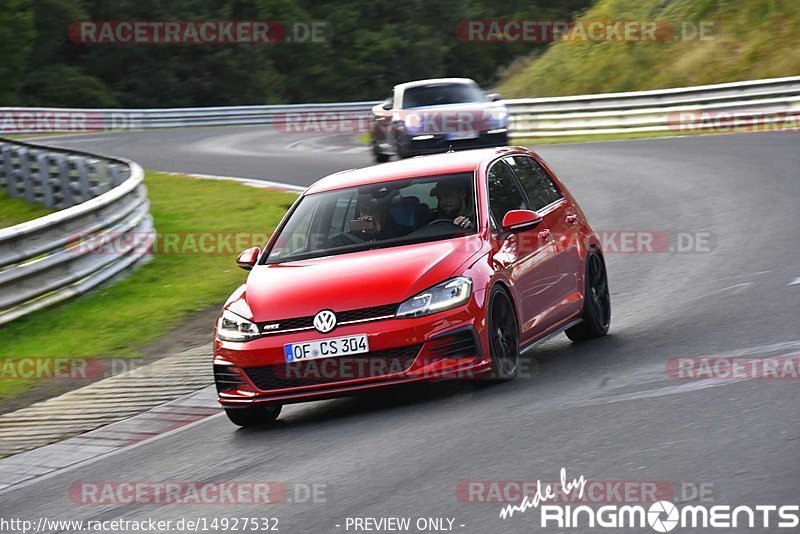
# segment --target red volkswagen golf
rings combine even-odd
[[[521,352],[560,332],[577,341],[606,335],[610,321],[610,303],[606,272],[599,241],[574,198],[537,154],[525,148],[500,148],[449,153],[412,159],[334,174],[315,183],[295,202],[262,252],[259,248],[248,249],[239,256],[238,265],[251,271],[246,281],[227,301],[215,327],[214,374],[220,402],[234,423],[245,427],[276,420],[283,404],[319,399],[402,383],[453,378],[509,380],[517,376]]]

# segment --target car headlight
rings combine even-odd
[[[254,339],[260,335],[259,330],[256,324],[228,310],[224,310],[217,323],[217,336],[220,340],[227,341],[235,341],[239,342]]]
[[[506,108],[493,108],[490,112],[491,117],[494,122],[498,124],[505,124],[507,120],[508,116],[508,112]]]
[[[465,277],[457,277],[441,283],[407,300],[400,305],[396,314],[397,317],[417,317],[457,307],[467,302],[471,296],[472,288],[472,281]]]

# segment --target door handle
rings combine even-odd
[[[544,241],[545,240],[549,240],[551,236],[551,233],[549,229],[543,229],[545,230],[541,230],[538,234],[539,239]]]
[[[566,216],[566,223],[570,224],[574,224],[577,222],[578,218],[576,214],[570,214]]]

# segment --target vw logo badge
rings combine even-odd
[[[322,310],[315,315],[313,322],[315,329],[322,333],[327,333],[334,329],[337,323],[337,319],[334,313],[329,310]]]

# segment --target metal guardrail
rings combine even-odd
[[[703,130],[736,125],[725,123],[724,114],[729,111],[741,125],[750,120],[763,120],[764,114],[772,112],[800,114],[800,77],[787,77],[701,86],[637,92],[505,100],[510,118],[510,134],[512,138],[652,132],[687,129]],[[323,113],[334,113],[334,118],[351,117],[366,125],[370,109],[378,102],[351,102],[345,103],[158,109],[73,109],[51,108],[0,108],[0,132],[76,131],[75,122],[87,130],[142,129],[169,127],[280,124],[300,120],[304,115],[317,114],[317,121],[324,121]],[[708,114],[710,118],[686,124],[680,113]]]
[[[141,167],[134,162],[71,150],[64,150],[0,138],[0,186],[13,198],[20,198],[60,210],[43,217],[0,230],[0,324],[85,292],[121,273],[147,257],[153,237],[154,230]]]
[[[367,118],[370,110],[377,102],[350,102],[311,104],[239,106],[191,108],[121,109],[41,108],[0,107],[0,134],[25,133],[95,131],[122,129],[142,129],[203,126],[278,124],[296,120],[300,114],[312,114],[335,113],[341,115]]]
[[[695,130],[707,130],[751,125],[756,120],[759,124],[785,121],[787,117],[800,116],[800,76],[690,87],[636,92],[506,100],[506,105],[512,118],[510,137],[515,138],[675,131],[679,133]]]

